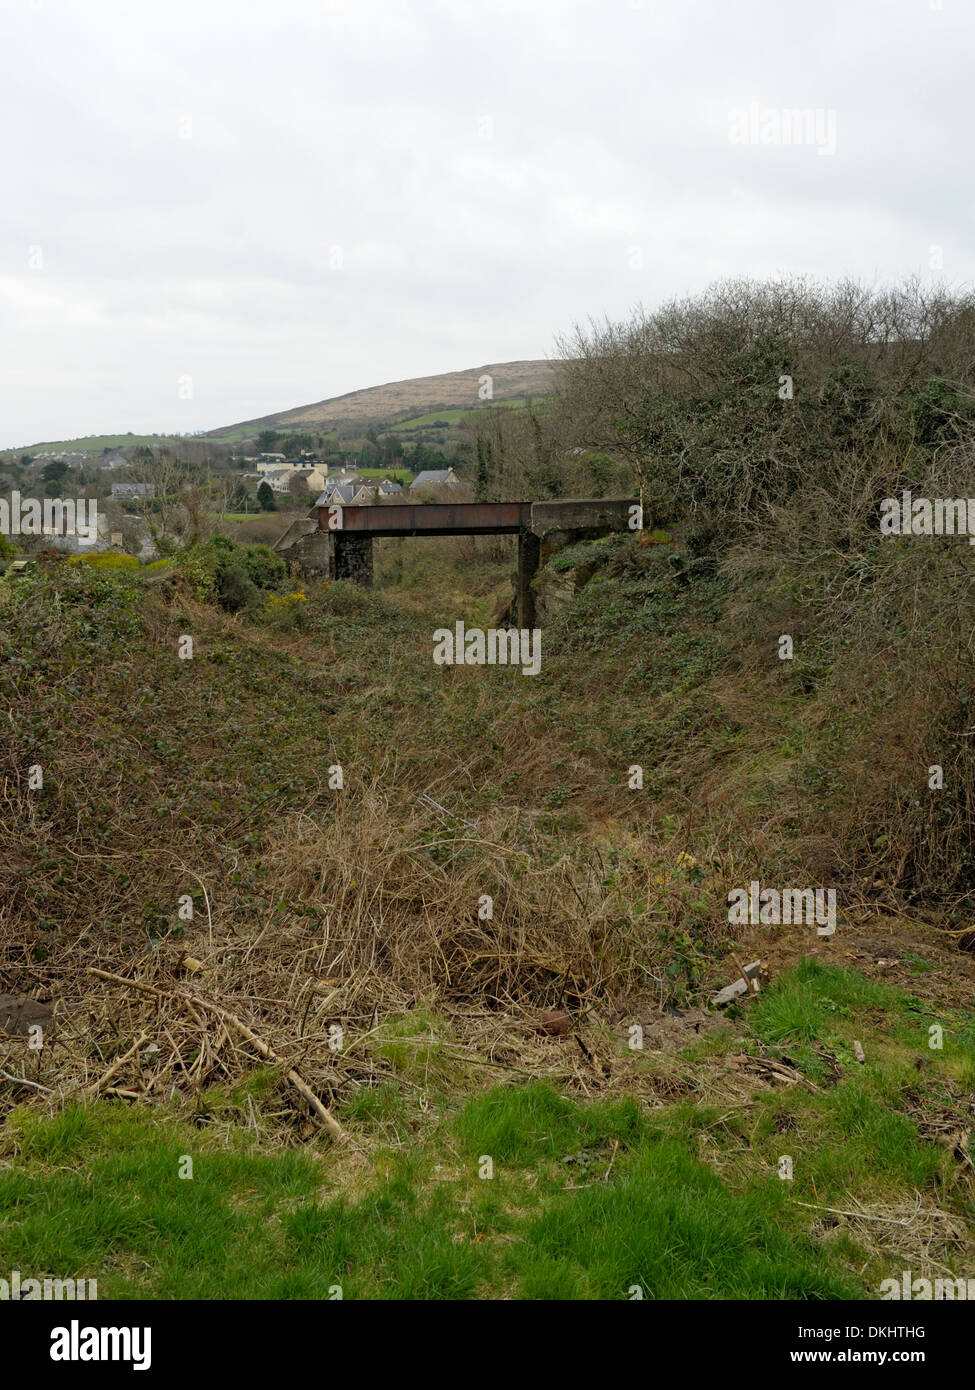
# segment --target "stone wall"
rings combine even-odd
[[[307,517],[300,518],[293,523],[275,545],[274,549],[289,565],[293,563],[298,566],[302,574],[311,579],[335,579],[335,550],[332,533],[319,529],[317,510]]]

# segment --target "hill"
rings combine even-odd
[[[267,428],[309,428],[330,430],[349,424],[391,423],[424,415],[435,410],[474,408],[483,403],[478,395],[481,378],[491,376],[494,402],[552,393],[554,382],[553,362],[541,360],[524,360],[511,362],[488,364],[459,371],[402,380],[360,390],[211,431],[207,437],[214,439],[244,437],[249,432]]]
[[[553,391],[555,362],[532,359],[474,367],[460,371],[406,379],[364,389],[246,421],[187,436],[159,434],[108,434],[53,441],[43,441],[18,447],[14,452],[61,451],[100,453],[107,448],[124,448],[144,444],[165,447],[184,437],[232,444],[253,437],[262,429],[284,428],[332,431],[353,426],[404,424],[411,427],[444,418],[455,425],[462,412],[489,403],[521,404],[526,397],[546,396]],[[481,402],[478,394],[481,380],[486,374],[492,378],[493,395],[490,402]]]

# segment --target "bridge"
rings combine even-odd
[[[632,499],[575,499],[538,502],[391,504],[314,507],[307,516],[296,520],[276,544],[275,550],[310,578],[346,579],[366,587],[373,583],[373,539],[379,537],[517,534],[518,560],[515,610],[519,627],[534,626],[534,604],[531,586],[545,549],[606,532],[630,530],[637,503]]]

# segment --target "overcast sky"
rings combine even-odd
[[[554,334],[591,315],[616,317],[730,275],[793,272],[884,281],[911,273],[967,284],[975,271],[971,183],[973,0],[814,0],[366,0],[0,0],[0,354],[0,448],[100,432],[204,430],[396,379],[552,354]],[[795,108],[820,113],[808,130],[782,124]]]

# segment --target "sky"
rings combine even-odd
[[[818,0],[812,6],[753,0],[0,0],[0,448],[114,431],[192,433],[394,380],[555,353],[555,336],[587,318],[620,318],[730,276],[854,276],[873,285],[913,275],[962,287],[975,275],[970,146],[975,4],[968,0]]]

